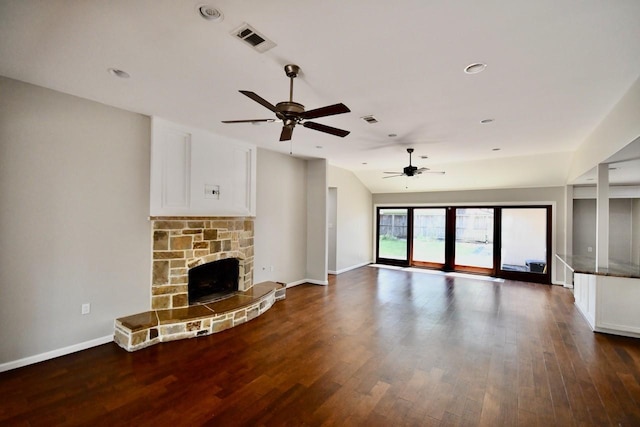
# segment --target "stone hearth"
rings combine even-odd
[[[115,323],[114,340],[118,345],[128,351],[135,351],[158,343],[202,336],[220,332],[244,323],[257,317],[267,311],[275,302],[286,298],[286,285],[269,281],[254,285],[249,291],[238,292],[232,297],[221,301],[175,309],[153,310],[116,319]]]

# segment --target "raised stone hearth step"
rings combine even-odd
[[[127,351],[135,351],[157,343],[207,335],[225,330],[246,322],[262,314],[270,308],[275,302],[286,298],[286,287],[283,283],[269,282],[263,282],[253,286],[249,290],[237,293],[233,296],[223,300],[205,304],[173,309],[154,310],[116,319],[115,324],[114,341]]]

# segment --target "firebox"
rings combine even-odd
[[[239,260],[236,258],[228,258],[211,262],[197,266],[189,270],[188,275],[188,295],[189,305],[209,302],[219,300],[233,295],[238,291],[239,275]]]

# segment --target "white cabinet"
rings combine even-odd
[[[187,127],[154,117],[152,121],[151,152],[150,216],[255,216],[256,146],[217,135],[198,129]]]
[[[595,276],[590,274],[580,274],[576,273],[574,276],[574,297],[576,305],[588,322],[592,329],[595,329],[596,324],[595,309]]]
[[[640,337],[640,279],[577,273],[574,276],[574,299],[577,307],[594,331],[629,336]]]

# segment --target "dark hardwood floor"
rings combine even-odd
[[[234,425],[352,425],[385,426],[407,425],[564,426],[640,426],[640,340],[592,333],[574,306],[571,291],[560,287],[508,281],[503,283],[368,267],[330,277],[330,287],[303,285],[287,290],[287,299],[277,303],[267,313],[239,327],[211,336],[156,345],[130,354],[111,343],[42,363],[0,374],[0,425],[151,425],[155,426]]]

